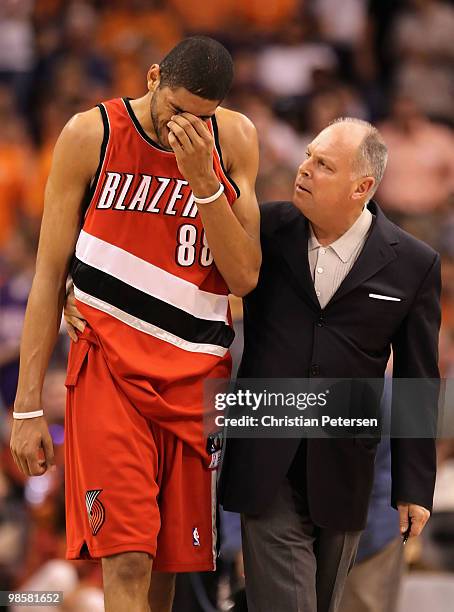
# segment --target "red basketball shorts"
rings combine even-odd
[[[216,539],[215,470],[208,469],[208,461],[170,430],[144,417],[134,400],[125,394],[112,372],[97,339],[87,327],[86,333],[71,348],[68,367],[65,436],[65,469],[67,544],[67,559],[99,558],[124,552],[141,551],[153,556],[153,570],[168,572],[208,571],[215,568]],[[140,379],[134,383],[140,393]]]

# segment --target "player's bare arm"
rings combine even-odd
[[[215,263],[232,293],[238,296],[244,296],[256,287],[261,261],[261,255],[259,233],[259,212],[255,191],[255,184],[258,168],[258,141],[255,127],[244,115],[219,107],[216,113],[219,127],[220,142],[227,171],[238,186],[241,194],[231,208],[225,195],[221,194],[214,202],[197,204]],[[174,116],[168,124],[170,130],[169,143],[175,153],[180,172],[188,181],[195,196],[199,198],[210,197],[219,190],[219,181],[213,169],[213,137],[205,121],[189,113],[184,113]]]
[[[27,307],[21,344],[20,367],[18,387],[14,408],[14,412],[31,412],[41,409],[41,394],[46,369],[58,334],[65,295],[65,285],[69,265],[80,226],[80,213],[84,195],[97,168],[103,134],[102,120],[98,108],[74,116],[64,128],[56,144],[52,165],[45,192],[45,203],[34,279]],[[44,417],[14,420],[10,445],[13,456],[19,468],[26,475],[41,475],[54,463],[52,443]]]

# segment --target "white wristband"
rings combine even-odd
[[[212,202],[216,200],[221,196],[224,191],[224,186],[221,182],[219,188],[216,193],[209,197],[203,198],[199,198],[194,195],[193,196],[194,201],[197,203],[203,204],[207,204]]]
[[[25,419],[29,419],[44,416],[44,412],[41,408],[41,410],[32,411],[28,412],[13,412],[13,418],[16,419],[20,420]]]

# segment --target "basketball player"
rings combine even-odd
[[[258,162],[256,129],[245,116],[219,107],[232,82],[232,59],[224,47],[210,38],[194,37],[180,42],[159,65],[153,64],[147,75],[148,93],[140,99],[113,99],[69,120],[57,142],[47,188],[35,279],[29,299],[22,341],[20,379],[15,403],[11,450],[18,465],[25,475],[42,475],[54,462],[52,443],[40,405],[42,383],[60,323],[68,269],[73,277],[77,306],[88,325],[70,349],[67,377],[66,452],[67,559],[102,558],[106,611],[169,611],[172,604],[175,572],[214,570],[216,533],[214,496],[216,447],[204,438],[202,419],[203,382],[207,377],[226,378],[230,371],[229,346],[233,339],[227,297],[230,292],[242,297],[256,286],[261,259],[259,240],[259,213],[254,191]]]

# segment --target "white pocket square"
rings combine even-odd
[[[369,292],[369,297],[376,299],[390,301],[398,301],[396,302],[402,301],[401,298],[394,297],[385,295],[370,293]]]

